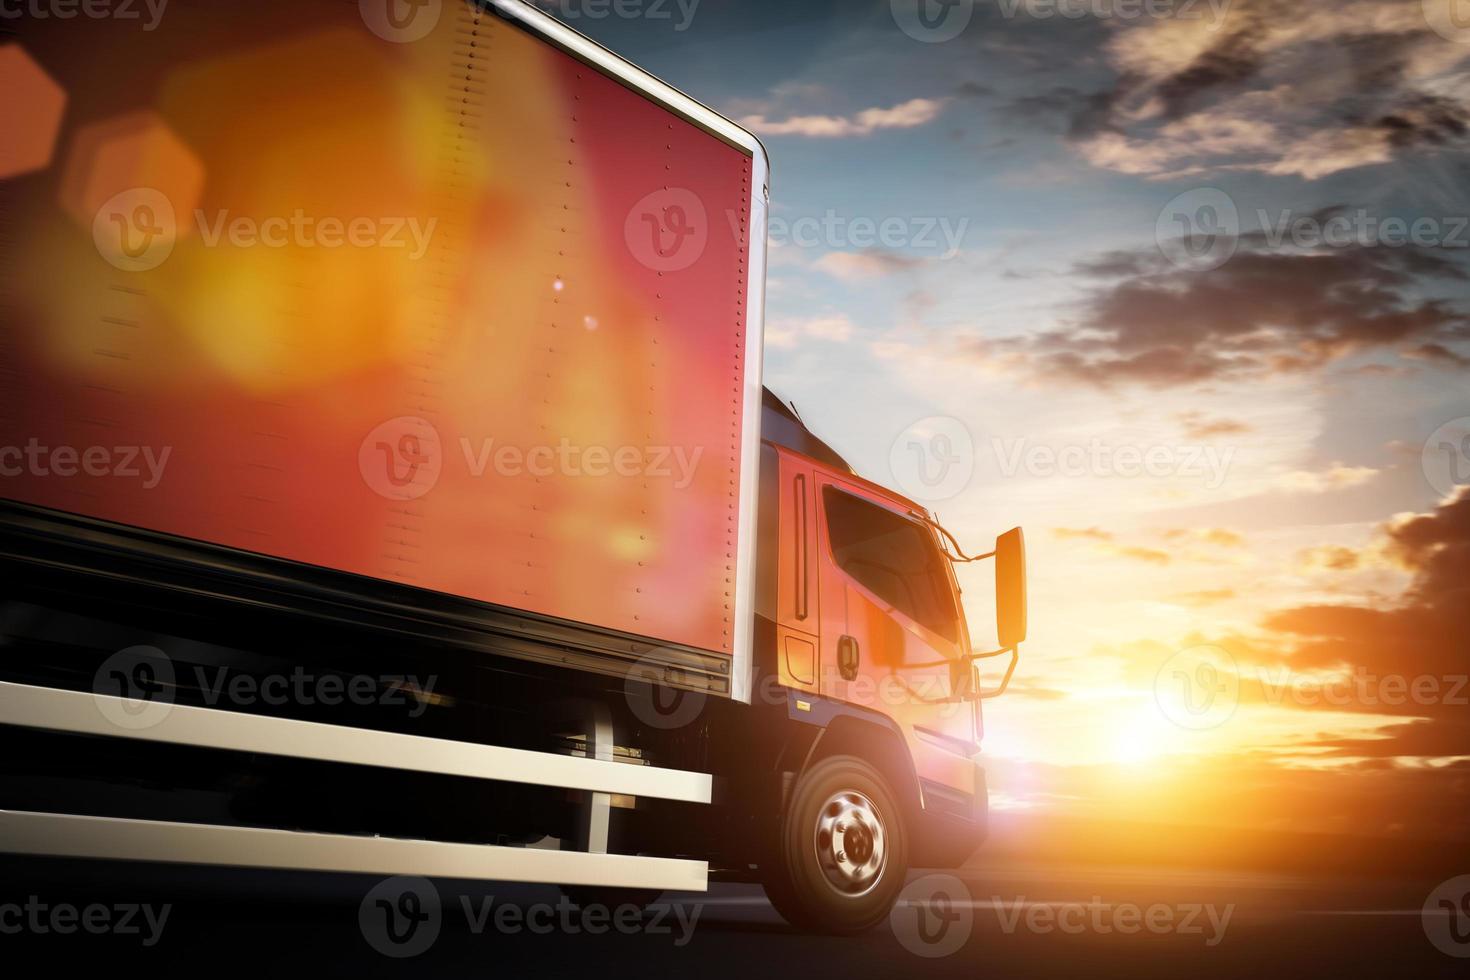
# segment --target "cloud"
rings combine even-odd
[[[787,317],[773,319],[766,324],[765,343],[770,348],[791,349],[810,341],[823,341],[833,343],[847,342],[854,334],[856,327],[844,313],[808,317]]]
[[[1304,549],[1297,554],[1296,561],[1298,568],[1305,572],[1326,571],[1343,572],[1356,570],[1363,564],[1364,558],[1359,552],[1347,547],[1327,545]]]
[[[1206,441],[1223,436],[1244,435],[1252,432],[1254,427],[1242,421],[1223,418],[1208,418],[1198,411],[1187,411],[1176,416],[1188,438],[1200,441]]]
[[[1377,469],[1368,467],[1350,467],[1339,463],[1321,471],[1293,471],[1276,478],[1273,483],[1280,490],[1292,493],[1320,494],[1361,485],[1371,480],[1381,472]]]
[[[1053,535],[1060,540],[1076,540],[1080,539],[1107,542],[1112,541],[1114,536],[1110,533],[1095,527],[1079,529],[1061,527],[1053,529]]]
[[[815,267],[838,279],[849,282],[857,282],[886,276],[915,268],[923,264],[921,259],[897,255],[879,250],[866,250],[857,252],[834,252],[824,255],[814,263]]]
[[[1057,527],[1052,529],[1053,536],[1059,541],[1078,541],[1093,542],[1096,550],[1113,556],[1154,565],[1169,565],[1174,557],[1166,551],[1135,545],[1117,544],[1115,534],[1097,527],[1079,528]]]
[[[797,115],[776,121],[759,112],[740,118],[740,124],[760,135],[785,135],[815,138],[837,138],[870,135],[880,130],[909,129],[926,125],[940,116],[944,106],[944,100],[916,98],[889,108],[869,108],[849,116],[817,115]]]
[[[1386,726],[1379,730],[1379,738],[1339,738],[1323,739],[1307,743],[1307,747],[1328,749],[1327,756],[1362,758],[1395,758],[1410,757],[1433,758],[1454,758],[1470,754],[1470,722],[1453,720],[1425,720]]]
[[[1376,759],[1379,766],[1420,765],[1426,760],[1470,757],[1470,570],[1470,487],[1427,513],[1402,515],[1380,526],[1377,542],[1361,551],[1327,545],[1298,553],[1298,564],[1346,571],[1381,565],[1385,553],[1412,574],[1409,585],[1397,596],[1366,596],[1361,602],[1303,604],[1278,609],[1264,617],[1259,635],[1215,637],[1208,642],[1228,652],[1238,664],[1242,702],[1337,715],[1346,712],[1396,719],[1352,735],[1321,734],[1286,748],[1270,748],[1261,758]],[[1205,603],[1234,596],[1229,590],[1178,595],[1175,600]]]
[[[1390,546],[1390,554],[1419,575],[1414,588],[1414,596],[1421,601],[1434,602],[1455,597],[1470,598],[1470,489],[1461,489],[1459,493],[1438,507],[1433,513],[1409,515],[1395,519],[1386,530]],[[1470,616],[1470,603],[1460,608]]]
[[[1274,0],[1235,0],[1225,21],[1213,31],[1208,19],[1150,19],[1106,33],[1094,53],[1115,73],[1111,85],[1091,91],[1065,85],[1014,100],[1008,111],[1013,118],[1062,121],[1064,133],[1086,160],[1097,167],[1160,179],[1209,172],[1245,170],[1311,179],[1387,161],[1414,150],[1462,145],[1470,125],[1470,109],[1450,79],[1470,53],[1431,30],[1417,2],[1398,0],[1298,0],[1287,15]]]
[[[1241,236],[1237,254],[1222,267],[1200,273],[1173,268],[1158,251],[1115,252],[1076,266],[1077,275],[1097,279],[1110,272],[1120,277],[1087,292],[1069,323],[1028,336],[996,340],[975,353],[1004,362],[1048,381],[1066,381],[1104,387],[1129,384],[1166,388],[1223,380],[1250,380],[1314,372],[1353,355],[1383,350],[1412,350],[1423,356],[1424,345],[1462,345],[1470,341],[1470,317],[1446,300],[1423,298],[1441,282],[1466,280],[1464,268],[1441,250],[1376,247],[1366,244],[1345,248],[1273,250],[1260,232]]]
[[[1470,756],[1470,719],[1466,713],[1470,687],[1465,678],[1470,669],[1470,489],[1464,489],[1429,513],[1400,516],[1380,529],[1386,551],[1413,574],[1410,585],[1398,598],[1364,604],[1315,604],[1283,609],[1265,618],[1268,635],[1265,643],[1241,652],[1246,660],[1288,666],[1293,672],[1335,671],[1379,679],[1367,688],[1375,697],[1345,705],[1321,705],[1325,708],[1414,716],[1418,721],[1384,727],[1372,738],[1333,738],[1314,743],[1337,756],[1374,758]],[[1403,678],[1411,695],[1417,684],[1433,696],[1407,698],[1381,681],[1388,677]]]
[[[1243,548],[1246,544],[1245,538],[1239,533],[1221,528],[1207,528],[1185,529],[1178,528],[1166,530],[1162,535],[1166,540],[1175,541],[1193,539],[1219,547],[1230,548]]]
[[[1401,351],[1401,356],[1406,359],[1430,362],[1453,368],[1463,368],[1470,367],[1470,357],[1463,356],[1438,343],[1428,343]]]
[[[1135,546],[1126,546],[1114,549],[1114,553],[1122,557],[1147,563],[1161,565],[1171,564],[1172,557],[1169,553],[1161,550]]]

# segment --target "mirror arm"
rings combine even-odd
[[[1006,692],[1011,682],[1019,660],[1019,646],[1008,650],[997,651],[993,654],[982,655],[971,659],[982,659],[986,657],[1009,653],[1011,658],[1003,678],[998,687],[989,691],[977,691],[970,694],[968,699],[972,701],[982,701],[999,697]]]
[[[980,660],[991,659],[1015,652],[1011,647],[998,650],[984,653],[974,653],[963,656],[961,659],[972,662]]]
[[[948,543],[951,548],[941,548],[942,552],[947,559],[956,564],[966,564],[986,560],[996,557],[996,551],[971,557],[966,556],[958,541],[952,533],[936,520],[923,515],[916,515],[924,523],[938,531]]]
[[[977,654],[964,654],[957,657],[918,663],[905,664],[905,669],[930,669],[952,664],[955,660],[970,663],[980,660],[991,659],[1016,652],[1009,648]]]

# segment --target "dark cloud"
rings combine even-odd
[[[1227,92],[1239,90],[1258,76],[1267,60],[1258,47],[1266,32],[1260,20],[1247,12],[1233,31],[1223,32],[1221,38],[1184,69],[1166,77],[1153,89],[1163,103],[1163,117],[1168,120],[1177,120],[1206,105],[1211,100]],[[1119,87],[1119,94],[1129,94],[1132,80],[1124,78]]]
[[[1333,109],[1344,124],[1372,126],[1383,131],[1394,148],[1406,149],[1421,145],[1441,146],[1465,136],[1470,115],[1464,102],[1445,95],[1427,92],[1416,86],[1407,68],[1423,35],[1412,32],[1357,34],[1346,33],[1334,40],[1336,57],[1345,58],[1351,68]]]
[[[1306,743],[1307,747],[1327,750],[1324,754],[1330,757],[1352,757],[1374,759],[1387,759],[1409,757],[1447,758],[1470,754],[1470,721],[1449,719],[1430,721],[1418,721],[1387,726],[1379,731],[1375,738],[1335,738],[1318,740]]]
[[[1400,351],[1450,364],[1461,357],[1448,346],[1469,340],[1467,316],[1447,300],[1422,298],[1435,281],[1465,281],[1466,271],[1443,250],[1363,246],[1292,251],[1270,250],[1261,234],[1242,236],[1239,252],[1221,268],[1200,273],[1174,269],[1157,253],[1113,253],[1077,266],[1076,274],[1089,277],[1122,276],[1091,295],[1072,324],[1028,337],[997,341],[989,350],[1007,354],[1031,372],[1049,379],[1108,386],[1133,383],[1161,387],[1315,371],[1350,355],[1381,350]]]
[[[1414,576],[1403,596],[1371,605],[1309,605],[1278,611],[1263,623],[1285,654],[1273,653],[1270,646],[1235,646],[1239,659],[1267,668],[1289,669],[1295,677],[1316,670],[1350,670],[1358,680],[1344,690],[1349,702],[1323,700],[1301,707],[1407,716],[1416,720],[1388,726],[1367,738],[1321,738],[1310,744],[1335,756],[1373,758],[1470,757],[1470,590],[1470,488],[1427,513],[1392,522],[1383,529],[1388,549]],[[1263,698],[1265,683],[1251,690],[1251,697]]]
[[[1457,496],[1441,505],[1433,514],[1415,516],[1390,527],[1388,533],[1395,554],[1416,573],[1412,596],[1421,603],[1455,609],[1470,626],[1470,490],[1462,490]]]
[[[1470,105],[1442,82],[1455,53],[1421,16],[1410,16],[1400,0],[1367,0],[1353,17],[1333,9],[1332,0],[1299,0],[1288,13],[1277,0],[1237,0],[1204,45],[1181,65],[1171,54],[1196,39],[1171,33],[1165,23],[1144,21],[1102,34],[1030,35],[1056,44],[1052,64],[1102,63],[1112,75],[1085,85],[1073,79],[1014,97],[1002,110],[1009,119],[1061,132],[1097,165],[1128,172],[1163,176],[1220,169],[1294,173],[1313,178],[1423,151],[1463,145],[1470,128]],[[1077,48],[1088,42],[1098,46],[1088,53]]]
[[[1413,93],[1394,106],[1389,108],[1373,122],[1386,132],[1391,145],[1402,149],[1422,145],[1440,146],[1465,137],[1470,116],[1464,105],[1441,96]]]
[[[1426,343],[1402,352],[1404,357],[1413,360],[1420,360],[1443,364],[1458,368],[1470,367],[1470,357],[1463,356],[1438,343]]]

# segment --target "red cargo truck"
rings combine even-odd
[[[0,164],[4,371],[0,379],[0,560],[7,568],[0,720],[11,746],[0,796],[0,851],[47,855],[554,882],[587,889],[703,889],[710,874],[762,881],[788,919],[828,930],[862,929],[886,915],[909,866],[960,862],[983,837],[985,803],[975,662],[943,532],[924,509],[860,478],[760,384],[768,163],[754,136],[518,0],[412,4],[268,1],[174,7],[156,30],[124,33],[118,22],[27,20],[0,53],[6,85],[29,99]],[[1024,575],[1018,531],[997,547],[1002,652],[1012,656],[1024,634]]]

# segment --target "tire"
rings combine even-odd
[[[778,831],[774,860],[765,877],[765,889],[777,911],[796,928],[826,933],[851,934],[870,929],[886,919],[906,880],[908,850],[907,828],[897,798],[882,775],[866,762],[851,756],[833,756],[815,763],[798,781]]]

